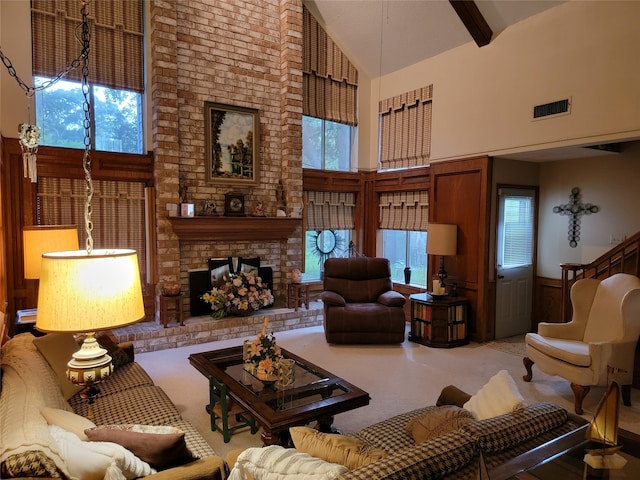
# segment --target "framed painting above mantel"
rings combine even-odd
[[[205,102],[204,106],[205,126],[205,156],[207,181],[213,183],[235,185],[257,185],[259,180],[258,133],[259,123],[258,110],[249,108],[232,106],[211,102]]]

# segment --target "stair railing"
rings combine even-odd
[[[573,314],[570,299],[570,289],[575,281],[585,278],[605,279],[616,273],[627,273],[640,276],[640,232],[638,232],[602,255],[590,263],[586,264],[565,263],[561,264],[562,273],[561,280],[561,299],[562,305],[561,318],[562,322],[568,322]]]

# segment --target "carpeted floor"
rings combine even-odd
[[[338,375],[368,392],[372,399],[368,406],[337,415],[333,424],[344,433],[353,432],[394,415],[434,403],[443,387],[452,384],[473,394],[499,370],[506,369],[514,379],[526,401],[530,403],[546,400],[553,401],[572,411],[573,407],[573,395],[567,382],[561,378],[548,376],[534,368],[534,380],[529,383],[523,382],[522,341],[514,338],[483,344],[474,343],[453,349],[429,348],[406,340],[401,345],[327,345],[322,326],[276,333],[277,340],[280,345]],[[224,456],[231,449],[261,445],[260,434],[251,435],[248,431],[240,431],[233,435],[230,443],[224,444],[220,433],[211,432],[209,417],[205,410],[208,399],[208,381],[187,361],[190,354],[242,344],[242,338],[135,355],[137,360],[166,392],[179,409],[182,415],[196,427],[219,455]],[[632,407],[621,407],[621,427],[640,434],[640,391],[632,389]],[[584,402],[585,417],[590,418],[604,392],[604,388],[593,388]]]

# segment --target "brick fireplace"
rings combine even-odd
[[[302,211],[301,125],[302,121],[302,4],[300,0],[268,0],[241,10],[235,1],[206,2],[195,0],[179,0],[175,2],[150,2],[152,25],[150,48],[156,52],[149,70],[149,87],[154,105],[153,132],[157,269],[157,282],[180,281],[184,293],[189,291],[189,271],[207,268],[206,260],[211,257],[260,256],[263,264],[272,267],[276,306],[283,305],[289,270],[300,267],[302,260],[302,221],[289,213]],[[204,102],[213,102],[258,110],[259,130],[256,134],[260,168],[256,186],[239,186],[208,181],[205,169],[205,135]],[[204,201],[212,201],[222,211],[226,192],[239,191],[244,193],[248,212],[259,201],[264,202],[267,220],[290,222],[287,234],[270,235],[275,223],[256,223],[258,219],[251,217],[230,218],[226,217],[175,219],[169,218],[169,208],[179,202],[179,190],[186,187],[188,201],[195,204],[196,212]],[[288,218],[276,217],[277,193],[280,180],[284,188]],[[190,235],[180,231],[179,221],[201,222],[190,225],[200,233]],[[248,36],[246,28],[234,29],[233,24],[252,25]],[[185,314],[189,312],[189,301],[185,298]]]

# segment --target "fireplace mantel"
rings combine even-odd
[[[197,217],[168,217],[174,232],[181,240],[194,241],[239,241],[286,240],[291,237],[296,228],[302,224],[302,220],[298,218],[284,217],[229,217],[221,216],[215,217],[205,216]]]

